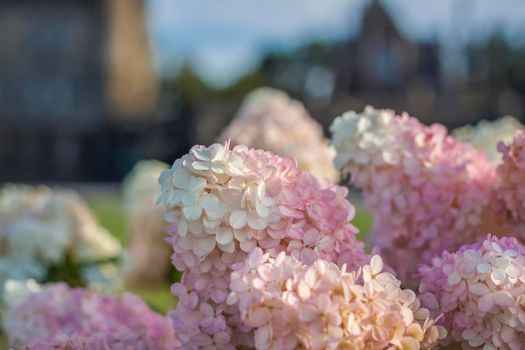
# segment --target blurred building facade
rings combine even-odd
[[[159,86],[145,24],[143,4],[141,0],[88,0],[26,1],[4,0],[0,4],[0,108],[0,181],[29,181],[114,180],[123,176],[136,160],[146,157],[160,158],[172,149],[178,147],[177,122],[171,104],[159,111]],[[167,147],[160,147],[158,143],[166,143]]]
[[[441,86],[441,80],[439,58],[439,46],[432,42],[423,43],[410,41],[399,31],[392,19],[378,1],[373,1],[364,15],[361,29],[358,36],[349,42],[347,46],[333,52],[339,59],[336,68],[337,85],[334,94],[341,98],[345,96],[351,96],[368,104],[386,106],[395,109],[404,107],[417,115],[423,115],[433,101]]]

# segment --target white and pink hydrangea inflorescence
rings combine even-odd
[[[440,342],[443,348],[450,349],[521,350],[525,343],[525,247],[513,237],[505,237],[499,238],[489,235],[486,239],[478,243],[462,246],[457,252],[451,253],[446,251],[432,260],[431,264],[420,266],[421,283],[419,288],[420,296],[423,306],[429,309],[432,316],[444,314],[439,321],[449,332],[448,337]]]
[[[180,347],[173,335],[170,319],[166,316],[156,314],[137,296],[127,293],[120,296],[109,296],[79,288],[70,288],[62,283],[44,285],[41,289],[29,293],[8,308],[3,314],[3,328],[8,337],[10,346],[16,349],[46,350],[50,349],[117,350],[143,349],[148,350],[172,350]]]
[[[298,165],[301,170],[312,174],[321,179],[328,179],[334,182],[338,182],[338,173],[333,164],[335,153],[329,142],[324,136],[322,126],[312,118],[301,102],[290,98],[285,92],[272,88],[264,87],[255,90],[247,95],[231,123],[227,126],[219,137],[220,143],[230,139],[233,145],[244,145],[252,148],[263,149],[284,157],[292,157],[297,160]]]
[[[383,271],[383,262],[379,256],[372,257],[370,264],[357,271],[347,272],[345,268],[321,259],[310,265],[305,265],[295,258],[282,252],[274,258],[257,247],[231,275],[231,291],[227,303],[238,306],[242,323],[254,331],[255,347],[261,349],[395,349],[413,350],[420,349],[430,349],[447,334],[443,327],[435,325],[435,320],[429,318],[429,311],[421,306],[413,291],[400,289],[400,282],[391,274]]]
[[[76,283],[101,289],[118,289],[121,285],[121,276],[124,266],[122,262],[122,248],[118,240],[100,224],[94,214],[79,194],[72,190],[54,189],[44,186],[35,187],[24,185],[7,184],[0,188],[0,288],[9,279],[19,280],[34,279],[40,282],[46,282],[52,269],[62,268],[70,274],[71,270],[64,266],[69,262],[79,269],[78,276],[71,276],[66,273],[62,277],[80,279]]]
[[[177,308],[172,314],[176,335],[182,343],[189,347],[233,348],[237,346],[254,346],[252,329],[242,325],[238,308],[227,303],[232,268],[246,259],[248,253],[259,247],[272,258],[283,252],[308,265],[321,258],[341,266],[345,264],[349,270],[354,270],[368,261],[361,242],[356,239],[357,230],[350,222],[355,212],[353,207],[346,199],[348,191],[344,188],[320,181],[312,175],[300,171],[293,159],[280,157],[268,152],[237,146],[231,150],[227,143],[193,147],[190,152],[174,162],[172,167],[162,173],[159,179],[162,193],[157,201],[167,208],[165,217],[171,224],[168,229],[170,243],[174,250],[172,260],[175,267],[183,273],[181,283],[173,284],[172,291],[179,299]]]
[[[400,279],[407,285],[415,285],[412,277],[418,263],[430,261],[432,257],[446,249],[455,250],[463,244],[476,241],[491,231],[506,233],[510,231],[510,227],[494,209],[494,197],[499,185],[495,167],[487,158],[485,153],[448,135],[444,126],[436,124],[427,127],[405,113],[399,116],[389,110],[377,110],[368,106],[362,113],[348,112],[337,118],[331,126],[333,137],[332,142],[337,151],[336,166],[344,172],[350,174],[350,183],[363,191],[364,204],[374,213],[374,229],[371,235],[371,243],[378,247],[386,262],[395,269]],[[514,200],[508,196],[509,203]]]

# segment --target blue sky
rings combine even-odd
[[[370,0],[167,0],[146,0],[148,23],[159,69],[167,73],[185,61],[190,61],[201,75],[211,83],[219,86],[228,84],[255,66],[267,49],[291,49],[312,39],[331,40],[355,35],[360,26],[361,14]],[[510,38],[517,39],[525,28],[525,3],[521,0],[383,0],[382,2],[405,35],[420,40],[435,38],[443,42],[461,43],[473,38],[480,39],[497,29],[501,30]]]

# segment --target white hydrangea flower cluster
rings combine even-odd
[[[328,140],[324,137],[322,127],[309,114],[301,102],[291,99],[285,92],[270,88],[258,88],[246,96],[239,110],[231,123],[223,132],[218,140],[222,142],[230,139],[233,144],[240,145],[245,145],[251,148],[263,149],[277,154],[283,157],[287,156],[296,159],[301,170],[312,174],[320,179],[328,179],[333,182],[338,182],[338,173],[332,162],[335,156],[335,151],[330,146]]]
[[[6,309],[11,307],[15,307],[24,301],[27,296],[33,293],[37,292],[41,289],[41,285],[33,279],[19,280],[7,279],[3,285],[3,289],[0,293],[2,302],[2,308]]]
[[[81,198],[73,191],[59,190],[54,191],[46,187],[34,187],[19,185],[6,185],[0,191],[0,285],[9,279],[21,280],[32,279],[43,281],[51,268],[63,265],[66,261],[83,266],[80,273],[86,276],[93,275],[93,270],[98,269],[96,262],[117,258],[121,252],[120,244],[100,225]],[[86,279],[83,283],[101,285],[101,277],[95,280]],[[106,283],[113,279],[114,275],[108,276],[106,271],[100,272]],[[106,264],[115,264],[115,262],[106,262]]]
[[[129,244],[128,249],[131,261],[131,268],[127,279],[130,284],[140,286],[162,283],[170,266],[170,257],[172,250],[164,240],[167,225],[164,219],[164,210],[155,204],[156,200],[161,193],[157,181],[162,171],[169,168],[168,164],[155,160],[144,160],[137,163],[132,170],[126,177],[123,184],[123,204],[126,216],[129,235]],[[155,265],[155,269],[150,268]]]
[[[520,121],[511,116],[505,116],[494,121],[481,120],[476,126],[468,125],[456,129],[452,131],[452,135],[458,140],[467,143],[471,144],[478,149],[485,151],[490,161],[496,164],[500,164],[502,160],[501,154],[497,151],[497,146],[500,141],[506,144],[512,142],[513,138],[517,131],[524,128],[524,125],[520,123]]]
[[[384,164],[398,164],[402,159],[403,146],[402,145],[403,139],[398,136],[402,133],[395,120],[395,112],[390,110],[377,110],[370,106],[366,106],[362,113],[358,113],[354,111],[349,111],[338,117],[334,120],[330,128],[332,135],[332,144],[337,151],[335,162],[336,168],[343,169],[348,173],[357,174],[361,173],[358,168],[361,166],[381,166]]]

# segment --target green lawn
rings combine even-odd
[[[106,195],[102,194],[90,195],[85,196],[89,206],[97,216],[102,226],[106,227],[124,246],[127,241],[127,230],[125,217],[121,203],[120,198],[113,194]],[[126,288],[131,292],[138,295],[153,309],[159,312],[164,313],[174,308],[177,300],[170,294],[170,286],[167,284],[163,286],[152,288]]]
[[[86,201],[98,218],[102,226],[108,229],[121,243],[125,244],[127,240],[127,231],[126,222],[120,198],[115,195],[109,195],[98,194],[94,195],[86,195]]]
[[[373,220],[372,216],[369,211],[365,208],[363,204],[352,199],[352,203],[356,209],[356,213],[355,217],[352,222],[359,230],[358,236],[357,236],[359,240],[364,240],[372,228]]]

